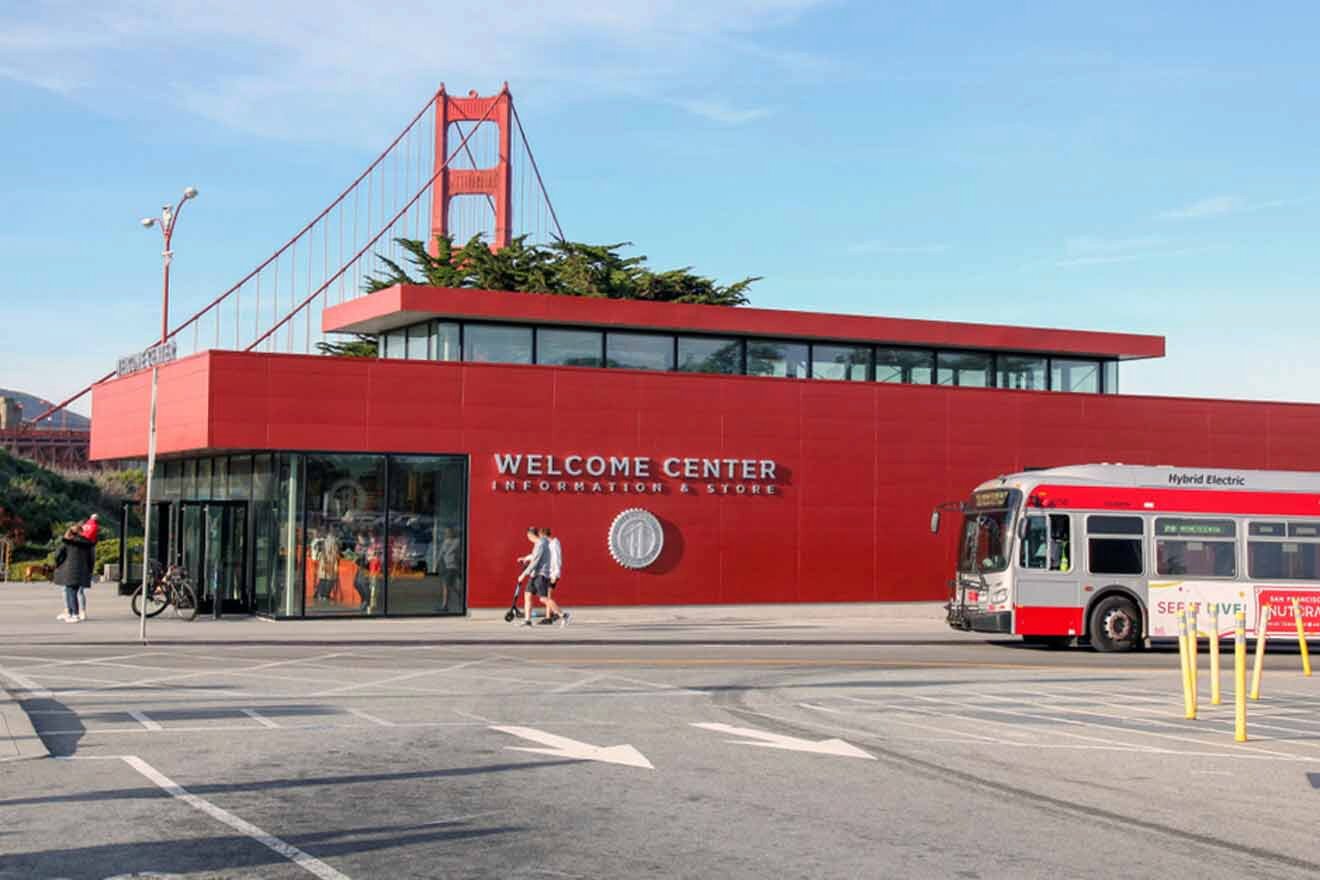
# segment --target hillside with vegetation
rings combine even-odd
[[[22,564],[52,558],[60,535],[69,523],[81,521],[95,513],[100,515],[101,530],[97,553],[98,573],[102,564],[117,561],[121,502],[137,498],[141,494],[144,475],[140,470],[106,471],[89,474],[68,474],[50,470],[0,449],[0,537],[12,540],[15,550],[10,576],[16,579]]]

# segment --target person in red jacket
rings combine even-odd
[[[99,536],[99,515],[94,513],[79,527],[78,534],[92,545],[92,551],[90,555],[94,558],[94,548]],[[86,619],[87,605],[87,589],[90,585],[91,578],[94,574],[92,562],[89,560],[87,576],[79,586],[77,599],[78,605],[77,619],[81,621]]]

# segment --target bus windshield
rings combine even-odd
[[[995,490],[975,493],[966,509],[960,547],[959,570],[973,572],[996,572],[1006,570],[1011,554],[1010,544],[1012,519],[1016,498],[1020,494],[1015,490]]]

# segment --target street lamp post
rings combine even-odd
[[[153,504],[153,481],[156,446],[157,398],[159,368],[153,363],[149,419],[148,450],[145,485],[144,514],[143,581],[140,609],[140,639],[146,644],[146,615],[149,592],[149,561],[151,550],[151,527]],[[159,225],[163,240],[163,289],[160,344],[166,343],[169,335],[168,323],[170,270],[173,255],[171,244],[175,225],[184,203],[196,197],[199,191],[194,187],[187,187],[176,204],[163,206],[159,220],[150,217],[140,220],[144,229]]]

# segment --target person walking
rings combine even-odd
[[[83,619],[79,604],[79,590],[89,584],[93,562],[93,543],[81,535],[77,526],[70,526],[62,536],[61,546],[56,555],[56,567],[51,580],[57,585],[65,587],[65,611],[56,618],[67,623],[76,623]]]
[[[87,616],[87,591],[90,587],[95,567],[95,546],[99,539],[99,514],[93,513],[82,525],[79,530],[81,537],[91,542],[91,546],[87,551],[89,556],[86,574],[83,583],[79,585],[78,594],[78,617],[79,621],[85,620]]]
[[[548,543],[542,540],[537,527],[529,526],[525,534],[532,546],[531,553],[518,558],[518,562],[526,564],[518,579],[519,586],[528,581],[524,592],[524,626],[534,625],[531,616],[533,595],[541,596],[543,601],[548,592]]]
[[[571,616],[570,612],[562,609],[554,598],[555,591],[561,578],[563,561],[562,547],[558,538],[554,537],[550,527],[541,527],[540,534],[542,541],[546,543],[548,555],[548,583],[544,603],[547,607],[547,614],[540,624],[548,625],[558,621],[561,627],[567,625]]]

